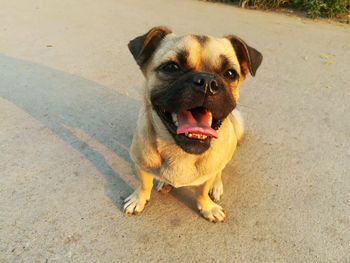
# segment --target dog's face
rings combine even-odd
[[[200,154],[209,149],[212,139],[219,136],[218,131],[222,122],[232,111],[236,106],[239,95],[239,86],[249,72],[254,76],[262,60],[262,55],[243,41],[235,36],[228,36],[221,38],[194,35],[176,36],[166,27],[157,27],[152,29],[147,33],[130,41],[129,48],[146,78],[146,99],[152,104],[152,108],[157,114],[162,123],[178,145],[185,151],[192,154]]]

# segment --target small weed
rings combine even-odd
[[[326,65],[330,65],[334,63],[333,60],[333,56],[329,54],[321,54],[320,57]]]

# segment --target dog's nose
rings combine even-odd
[[[202,93],[207,93],[207,92],[211,95],[212,95],[216,94],[219,90],[219,86],[217,82],[214,78],[214,76],[207,74],[202,74],[204,73],[200,74],[196,74],[193,78],[193,88],[197,91],[204,92]]]
[[[205,76],[201,74],[196,74],[193,78],[193,87],[196,91],[200,91],[201,92],[206,93],[207,87],[208,86],[206,76]]]
[[[213,80],[210,80],[209,85],[209,93],[212,95],[216,94],[219,90],[219,86],[216,80],[215,79],[211,79]]]

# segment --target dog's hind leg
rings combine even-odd
[[[223,194],[223,185],[221,177],[221,171],[215,178],[215,179],[209,191],[209,195],[213,201],[217,202],[220,201],[221,197]]]
[[[166,194],[170,192],[173,188],[173,186],[162,181],[158,181],[156,188],[157,191],[163,194]]]
[[[153,185],[153,176],[139,168],[137,168],[139,177],[140,177],[141,182],[141,186],[136,189],[133,194],[126,198],[124,202],[124,207],[123,209],[125,214],[137,214],[143,211],[144,208],[147,202],[149,201]]]

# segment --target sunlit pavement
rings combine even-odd
[[[147,1],[125,0],[87,1],[0,0],[0,262],[257,262],[350,262],[350,123],[349,119],[350,105],[350,30],[349,26],[273,13],[238,9],[232,6],[199,1]],[[224,171],[224,195],[221,204],[225,209],[227,217],[224,223],[214,224],[205,221],[196,210],[192,189],[178,189],[167,195],[154,192],[143,214],[135,217],[125,217],[121,211],[122,201],[138,184],[128,152],[142,96],[142,76],[126,47],[129,40],[159,24],[168,26],[180,34],[191,32],[214,35],[237,34],[264,54],[264,61],[255,78],[248,78],[241,89],[240,109],[246,119],[247,133],[232,161]]]

